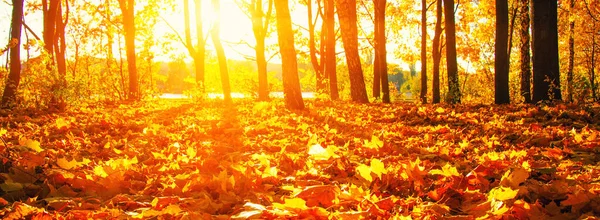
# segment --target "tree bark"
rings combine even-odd
[[[382,103],[390,103],[389,87],[388,82],[386,48],[386,40],[387,42],[385,31],[385,13],[387,2],[387,0],[374,0],[375,8],[375,41],[375,52],[376,72],[380,82],[378,85],[381,86],[381,90],[383,94],[382,99]]]
[[[214,20],[213,26],[211,32],[211,36],[217,55],[219,66],[222,85],[223,95],[224,93],[224,99],[225,103],[232,103],[231,91],[230,86],[228,71],[227,60],[223,47],[220,40],[220,0],[212,0],[213,9],[217,15],[217,19]]]
[[[461,97],[459,85],[458,72],[457,62],[456,47],[455,25],[454,6],[454,0],[444,0],[445,27],[446,37],[446,53],[448,80],[448,89],[447,102],[452,104],[461,103]]]
[[[421,3],[422,8],[421,17],[421,88],[420,97],[422,103],[427,103],[427,61],[427,16],[426,18],[427,10],[427,0],[422,0]]]
[[[346,59],[348,67],[350,82],[350,87],[351,97],[353,101],[361,103],[368,103],[369,101],[366,91],[361,63],[358,51],[358,42],[357,19],[356,0],[338,0],[336,3],[342,36],[342,41],[346,55]]]
[[[557,18],[557,1],[541,0],[532,0],[533,28],[533,94],[532,102],[538,102],[544,100],[561,100],[560,77],[559,66],[558,43]]]
[[[574,35],[575,23],[573,18],[574,14],[575,0],[570,0],[569,3],[569,42],[569,59],[567,77],[567,92],[568,96],[567,101],[569,102],[573,102],[573,80],[574,58],[575,53],[574,48]]]
[[[137,70],[136,65],[135,38],[135,33],[134,0],[119,0],[119,4],[123,15],[123,21],[125,36],[125,40],[127,60],[128,66],[129,78],[129,82],[128,99],[133,100],[139,100],[139,87]]]
[[[339,92],[337,86],[336,54],[335,47],[336,47],[335,26],[335,13],[334,0],[324,0],[324,6],[325,16],[324,21],[326,30],[324,34],[325,34],[325,59],[324,66],[325,73],[329,80],[329,87],[330,97],[333,101],[339,99]]]
[[[313,20],[313,13],[312,0],[307,0],[307,8],[308,12],[307,19],[308,17],[309,39],[309,48],[310,60],[316,75],[316,88],[318,93],[324,92],[325,88],[325,78],[323,73],[321,70],[321,64],[320,64],[316,54],[316,50],[315,27],[315,23]],[[318,12],[315,19],[315,22],[317,18],[318,20]]]
[[[280,53],[282,58],[282,74],[284,90],[284,97],[287,108],[292,109],[304,109],[304,103],[302,97],[298,73],[298,71],[292,26],[288,0],[276,0],[274,3],[276,10],[278,41],[280,49]]]
[[[495,104],[506,104],[510,103],[509,86],[509,71],[508,42],[508,28],[509,24],[508,9],[508,4],[507,0],[496,0],[496,31],[495,54]]]
[[[265,40],[267,33],[269,25],[271,15],[272,11],[273,0],[268,0],[268,7],[266,15],[264,14],[263,9],[263,0],[252,0],[250,4],[250,11],[252,19],[252,27],[256,42],[255,50],[258,73],[258,100],[265,101],[269,99],[269,93],[267,75],[267,63],[265,53]]]
[[[436,0],[436,18],[435,33],[432,45],[433,70],[432,77],[433,77],[432,82],[432,103],[440,103],[440,74],[439,76],[440,69],[441,53],[440,40],[442,32],[441,24],[442,22],[442,13],[443,15],[442,6],[442,0]]]
[[[8,77],[6,81],[6,84],[0,105],[1,108],[11,108],[17,105],[16,100],[16,94],[20,81],[21,77],[20,48],[20,43],[22,27],[24,0],[12,0],[13,7],[12,11],[11,32],[11,37],[12,41],[17,41],[16,45],[10,49],[10,68]]]
[[[530,40],[530,34],[529,30],[530,26],[529,3],[529,0],[519,0],[521,7],[521,19],[520,36],[521,40],[520,55],[521,87],[520,92],[524,99],[524,103],[532,103],[531,96],[531,56],[530,51],[531,47]]]

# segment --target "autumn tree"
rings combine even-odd
[[[422,0],[421,3],[421,60],[421,85],[420,98],[422,103],[427,103],[427,0]]]
[[[12,108],[16,103],[16,94],[21,78],[20,47],[18,46],[21,38],[22,24],[23,18],[24,0],[12,0],[13,7],[12,11],[11,32],[11,40],[16,42],[10,50],[10,68],[8,78],[7,77],[2,99],[0,105],[1,108]]]
[[[496,0],[496,30],[495,53],[495,104],[506,104],[510,103],[509,86],[509,65],[508,42],[509,22],[508,11],[508,0]]]
[[[380,87],[383,94],[382,98],[382,102],[386,103],[390,102],[389,88],[388,84],[387,63],[386,53],[385,14],[387,0],[374,0],[375,13],[374,18],[374,24],[375,28],[374,35],[374,46],[375,50],[373,92],[374,97],[378,98],[380,94]]]
[[[454,10],[454,0],[444,0],[445,29],[446,37],[446,59],[448,79],[448,92],[446,100],[450,103],[455,104],[461,102],[461,97],[459,84],[457,60],[456,47],[455,21]]]
[[[185,39],[185,46],[193,60],[195,67],[195,79],[197,84],[204,90],[204,85],[205,53],[205,46],[206,42],[204,36],[202,18],[202,4],[201,0],[194,0],[194,5],[196,32],[196,45],[192,44],[191,25],[190,10],[189,4],[189,0],[184,0],[184,9],[183,7],[184,13]]]
[[[324,74],[323,66],[320,62],[317,56],[316,41],[315,34],[316,30],[315,26],[320,16],[320,12],[313,16],[313,5],[312,0],[306,0],[307,6],[308,14],[307,12],[309,38],[308,42],[310,58],[311,63],[315,72],[316,78],[316,89],[319,93],[325,91],[325,84],[326,78]],[[317,11],[319,12],[322,10],[319,3]],[[323,43],[321,40],[321,46]]]
[[[338,12],[338,17],[340,24],[343,46],[345,51],[349,74],[350,82],[350,87],[351,97],[354,102],[367,103],[369,102],[365,87],[364,78],[359,55],[358,48],[357,12],[356,4],[356,0],[337,0],[336,4]]]
[[[519,0],[520,10],[521,16],[520,29],[519,27],[521,43],[520,48],[520,93],[523,97],[525,103],[531,103],[531,56],[530,52],[531,48],[530,37],[530,25],[529,0]]]
[[[572,102],[573,100],[573,74],[574,64],[575,52],[574,48],[575,20],[574,18],[575,0],[569,0],[569,37],[568,41],[569,45],[569,58],[567,74],[567,101]]]
[[[323,37],[324,55],[323,53],[324,58],[322,63],[324,71],[329,80],[329,89],[330,97],[333,101],[339,99],[339,94],[337,86],[336,56],[336,52],[335,49],[336,45],[335,22],[335,13],[334,0],[324,0],[324,17],[323,21],[324,25],[324,30],[322,33]]]
[[[129,81],[128,98],[131,100],[139,100],[139,87],[137,70],[136,63],[135,40],[135,19],[134,12],[135,0],[119,0],[119,4],[121,11],[123,15],[123,24],[125,35],[125,41],[128,67],[129,77]]]
[[[532,24],[533,36],[533,93],[532,102],[538,102],[544,100],[561,100],[560,78],[558,52],[557,8],[557,1],[541,0],[532,0],[532,10],[533,20]]]
[[[294,42],[294,38],[288,0],[276,0],[274,4],[276,11],[276,21],[277,25],[278,41],[280,49],[280,53],[282,58],[282,76],[284,91],[284,98],[287,107],[291,109],[304,109],[304,104],[302,96],[298,74],[298,67],[296,57],[296,52]]]
[[[227,60],[222,44],[220,40],[220,0],[212,0],[213,9],[216,14],[218,18],[213,21],[213,26],[211,30],[211,38],[215,47],[216,52],[219,65],[219,69],[221,78],[222,87],[224,95],[224,100],[227,104],[232,102],[228,68],[227,64]]]
[[[442,26],[441,27],[443,11],[442,4],[442,0],[436,0],[436,22],[434,32],[434,38],[432,44],[433,71],[432,76],[432,103],[440,103],[440,73],[441,51],[440,40],[441,42]]]
[[[68,22],[69,16],[69,1],[64,1],[66,10],[63,17],[63,0],[42,0],[43,19],[44,27],[43,37],[45,49],[55,62],[59,73],[64,77],[66,74],[66,62],[65,53],[66,47],[65,32],[65,28]]]

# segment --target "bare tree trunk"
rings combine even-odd
[[[422,8],[421,17],[421,86],[420,97],[422,103],[427,103],[427,51],[426,53],[427,47],[427,20],[426,16],[427,12],[427,0],[422,0],[421,3]]]
[[[454,0],[444,0],[445,25],[446,39],[446,58],[447,62],[448,84],[448,91],[447,102],[454,104],[461,102],[461,97],[459,85],[458,72],[457,64],[456,45],[455,27],[454,6]]]
[[[435,33],[433,41],[432,50],[433,65],[432,94],[432,103],[440,103],[440,69],[441,53],[440,40],[442,32],[441,24],[442,22],[442,0],[436,0],[436,18]]]
[[[219,66],[222,85],[223,95],[224,93],[224,99],[225,103],[230,103],[232,102],[230,85],[228,72],[227,59],[222,45],[220,39],[220,0],[212,0],[213,8],[215,12],[219,18],[215,19],[211,32],[211,37],[214,44],[217,55]]]
[[[569,15],[570,19],[569,26],[569,59],[567,77],[567,95],[568,93],[567,101],[569,102],[573,102],[573,79],[574,59],[575,52],[574,49],[574,34],[575,24],[574,19],[571,18],[576,15],[574,15],[575,0],[570,0],[569,3]]]
[[[129,78],[129,82],[128,99],[133,100],[139,100],[139,87],[137,70],[136,65],[135,38],[134,4],[134,0],[119,0],[120,7],[123,14],[123,21],[125,36],[125,40],[127,60],[128,66]]]
[[[510,103],[509,86],[509,71],[508,42],[508,28],[509,24],[508,11],[508,0],[496,0],[496,31],[495,54],[495,104],[506,104]]]
[[[316,50],[315,27],[315,23],[319,16],[318,12],[313,22],[313,15],[312,0],[307,0],[308,16],[307,15],[308,20],[309,36],[309,50],[311,63],[315,72],[316,76],[316,88],[319,93],[325,90],[325,79],[324,75],[321,70],[321,64],[320,64],[316,54]]]
[[[386,103],[390,103],[389,87],[388,82],[386,48],[385,21],[385,13],[387,2],[387,0],[375,0],[375,37],[375,61],[377,64],[376,72],[378,72],[380,82],[381,90],[383,94],[382,98],[382,102]]]
[[[11,108],[17,105],[16,100],[16,94],[20,81],[21,77],[20,48],[20,43],[22,27],[24,0],[12,0],[13,8],[12,12],[11,31],[11,41],[16,41],[15,46],[10,49],[10,71],[7,79],[6,84],[0,105],[1,108]]]
[[[367,103],[369,102],[366,91],[361,63],[358,51],[358,42],[357,19],[356,0],[338,0],[336,3],[342,36],[343,43],[349,72],[351,97],[354,102]]]
[[[288,0],[276,0],[274,3],[276,10],[278,41],[280,49],[280,53],[282,58],[282,74],[284,90],[284,97],[287,108],[294,109],[304,109],[304,103],[302,97],[298,74],[298,70],[296,56],[296,52],[294,44],[294,39]]]
[[[267,76],[267,63],[265,53],[265,42],[272,12],[273,0],[268,0],[268,7],[266,15],[264,14],[263,9],[263,0],[252,0],[250,4],[250,11],[252,19],[253,32],[255,37],[256,43],[256,47],[255,49],[258,73],[258,100],[265,101],[269,99],[269,92]]]
[[[520,54],[521,88],[521,94],[523,97],[525,103],[532,103],[531,96],[531,56],[530,51],[531,47],[530,40],[530,34],[529,30],[530,26],[529,5],[529,0],[519,0],[521,8],[521,20],[520,35],[521,41]]]
[[[325,16],[324,21],[326,29],[325,36],[325,60],[324,64],[325,68],[325,72],[329,79],[329,87],[330,97],[333,101],[339,99],[339,94],[337,86],[336,59],[336,54],[335,49],[336,45],[335,30],[335,13],[334,0],[325,0],[324,6]]]
[[[557,2],[545,0],[532,0],[533,28],[533,82],[533,102],[538,102],[544,100],[561,100],[560,78],[558,52],[557,8]]]

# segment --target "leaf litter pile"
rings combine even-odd
[[[0,217],[10,219],[86,218],[233,219],[259,218],[268,219],[302,218],[323,219],[358,219],[362,218],[431,219],[443,218],[472,219],[506,218],[511,219],[592,219],[600,214],[600,106],[466,105],[457,106],[400,104],[387,105],[310,102],[306,111],[288,111],[280,102],[266,103],[241,102],[227,109],[215,101],[200,105],[181,101],[161,101],[157,103],[103,107],[89,107],[58,114],[5,113],[0,119],[1,150],[0,177]]]

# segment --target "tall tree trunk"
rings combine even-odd
[[[266,15],[264,14],[263,9],[263,0],[252,0],[250,4],[250,11],[252,19],[252,27],[256,42],[255,52],[258,71],[258,82],[259,86],[258,91],[258,100],[265,101],[269,99],[269,93],[267,75],[267,63],[265,53],[265,40],[267,33],[270,19],[272,11],[273,0],[268,0],[268,7]]]
[[[282,58],[282,77],[284,89],[284,97],[287,108],[294,109],[304,109],[304,104],[301,91],[298,74],[298,69],[296,57],[296,52],[294,42],[294,38],[288,0],[276,0],[274,3],[276,10],[278,41],[280,49],[280,53]]]
[[[129,76],[129,82],[128,99],[133,100],[139,100],[139,87],[137,70],[136,65],[135,38],[135,33],[134,0],[119,0],[119,4],[123,15],[123,21],[125,36],[125,42],[127,59]]]
[[[313,15],[312,0],[307,0],[308,15],[307,16],[308,20],[309,36],[309,50],[311,63],[315,72],[316,78],[316,88],[319,93],[325,90],[325,78],[323,73],[321,70],[321,64],[320,64],[316,54],[316,50],[315,27],[315,23],[319,16],[318,12],[313,22]]]
[[[530,0],[519,0],[521,8],[521,15],[520,36],[521,40],[520,53],[520,68],[521,74],[520,78],[521,82],[521,88],[520,92],[524,99],[525,103],[532,103],[531,96],[531,56],[530,51],[531,47],[530,40],[530,34],[529,30],[530,26],[529,3]]]
[[[56,21],[58,16],[59,16],[58,12],[58,8],[60,4],[60,0],[42,0],[43,14],[43,19],[44,29],[43,33],[44,47],[49,56],[54,57],[55,35]]]
[[[228,72],[227,59],[222,45],[220,39],[220,0],[212,0],[213,9],[217,16],[217,19],[214,20],[213,26],[211,32],[211,36],[217,55],[219,66],[222,85],[223,95],[224,93],[224,99],[225,103],[230,103],[232,102],[230,85]]]
[[[592,91],[592,97],[594,100],[598,100],[597,93],[596,89],[597,89],[596,83],[595,82],[595,78],[596,58],[595,54],[596,50],[596,35],[592,35],[592,46],[591,55],[590,60],[591,58],[590,67],[590,86]],[[594,31],[596,27],[595,22],[593,27]]]
[[[420,97],[422,103],[427,103],[427,50],[427,16],[426,18],[427,10],[427,0],[422,0],[421,3],[422,8],[421,19],[421,86]]]
[[[570,16],[569,23],[569,59],[567,77],[567,86],[568,102],[572,102],[573,100],[573,80],[574,58],[575,53],[574,48],[574,28],[575,30],[574,14],[575,0],[570,0],[569,3],[569,18]]]
[[[454,104],[461,102],[461,97],[459,85],[458,72],[457,62],[456,47],[455,25],[454,6],[454,0],[444,0],[445,27],[446,37],[446,53],[448,80],[448,89],[447,102]]]
[[[532,102],[538,102],[544,100],[561,100],[560,77],[559,66],[558,43],[557,18],[557,1],[541,0],[532,0],[533,28],[533,97]]]
[[[13,8],[12,12],[11,31],[11,37],[12,41],[16,41],[15,45],[10,50],[10,68],[8,77],[5,85],[4,91],[0,105],[1,108],[13,108],[16,104],[16,94],[20,81],[21,77],[20,48],[20,43],[22,27],[24,0],[12,0]]]
[[[194,62],[195,68],[195,79],[196,83],[203,92],[204,90],[204,73],[205,41],[203,33],[202,14],[201,4],[201,0],[194,0],[195,8],[195,14],[196,32],[197,44],[195,48],[192,42],[191,27],[190,9],[189,4],[189,0],[184,0],[184,16],[185,38],[185,46],[188,51]]]
[[[442,0],[436,0],[436,18],[435,33],[432,45],[433,70],[432,77],[433,77],[432,82],[432,103],[440,103],[440,69],[441,53],[440,40],[442,32],[441,24],[442,22],[442,13],[443,15],[442,6]]]
[[[59,4],[57,15],[59,19],[56,20],[55,44],[55,53],[58,73],[63,77],[63,80],[67,80],[65,78],[67,70],[65,53],[66,47],[65,30],[68,22],[70,10],[68,1],[65,1],[65,16],[64,21],[62,15],[63,13],[62,9],[62,5]]]
[[[202,18],[202,4],[201,0],[195,0],[195,18],[196,28],[197,44],[196,53],[194,57],[195,66],[196,72],[196,82],[200,84],[202,91],[204,91],[205,87],[204,82],[205,84],[205,49],[206,41],[204,37]]]
[[[335,49],[336,45],[335,26],[335,13],[334,0],[324,0],[324,7],[325,15],[324,21],[326,29],[325,36],[325,61],[323,65],[325,66],[324,70],[328,77],[329,81],[329,87],[330,97],[333,101],[339,99],[339,94],[337,86],[336,55]]]
[[[353,101],[361,103],[368,103],[369,101],[366,91],[361,63],[358,51],[358,42],[357,19],[356,0],[337,0],[336,4],[338,11],[338,18],[339,18],[343,44],[346,55],[346,59],[349,72],[351,97]]]
[[[508,28],[509,24],[508,11],[508,0],[496,0],[496,31],[495,54],[495,104],[506,104],[510,103],[509,86],[509,71],[508,42]]]
[[[375,62],[377,63],[376,70],[378,73],[382,94],[383,92],[382,102],[386,103],[390,103],[390,98],[388,81],[387,66],[386,38],[385,29],[385,21],[387,0],[374,0],[375,8],[375,48]]]

